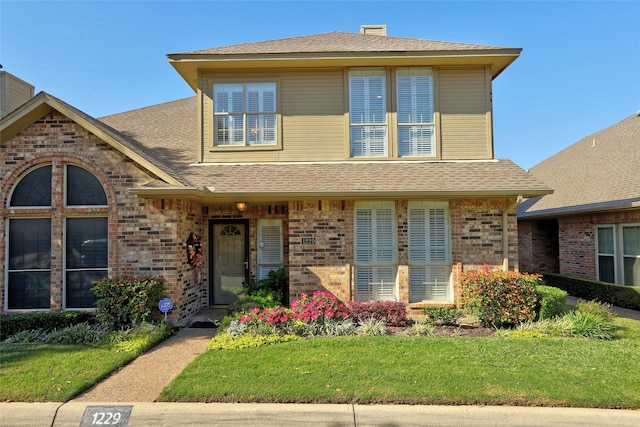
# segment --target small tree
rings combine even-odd
[[[540,282],[540,276],[510,271],[480,271],[463,274],[461,282],[462,290],[462,307],[476,317],[482,323],[499,327],[513,325],[534,319],[536,315],[536,304],[537,300],[535,288]]]
[[[150,319],[152,311],[162,297],[165,290],[165,286],[163,278],[122,276],[114,278],[106,278],[94,282],[93,292],[98,298],[96,305],[96,316],[103,325],[115,330],[124,329],[138,325]]]

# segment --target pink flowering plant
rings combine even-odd
[[[239,321],[245,324],[249,327],[259,332],[276,333],[280,331],[286,331],[294,319],[293,315],[290,309],[283,307],[275,307],[262,309],[258,308],[254,308],[239,317]]]
[[[303,293],[300,299],[292,301],[290,309],[285,307],[265,308],[253,308],[247,313],[240,315],[238,320],[246,325],[250,329],[259,333],[296,333],[302,335],[306,335],[318,330],[317,326],[326,324],[330,322],[347,319],[349,315],[348,308],[332,294],[325,291],[317,291],[310,295]]]
[[[346,305],[339,301],[336,296],[326,291],[315,291],[310,297],[307,293],[302,293],[300,299],[294,300],[291,304],[291,308],[295,318],[304,322],[308,323],[313,321],[318,322],[325,322],[334,319],[345,319],[349,317],[349,313]]]

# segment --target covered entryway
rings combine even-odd
[[[248,279],[249,269],[249,220],[236,219],[234,220],[211,220],[209,224],[210,248],[210,270],[209,275],[212,279],[210,283],[210,305],[227,305],[239,300],[238,296],[243,290],[243,283]]]

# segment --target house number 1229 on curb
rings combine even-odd
[[[87,406],[83,415],[80,427],[99,426],[110,426],[127,427],[131,412],[133,407],[131,406]]]

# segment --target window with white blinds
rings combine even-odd
[[[598,279],[602,281],[624,285],[633,286],[640,286],[640,224],[613,224],[615,225],[597,226],[597,243],[596,254],[598,275]]]
[[[214,146],[248,146],[277,144],[277,129],[276,82],[257,82],[255,83],[226,83],[213,85],[214,109]]]
[[[397,238],[395,212],[395,201],[383,201],[379,202],[355,202],[355,294],[357,300],[397,300],[397,286],[396,282],[397,262]]]
[[[409,201],[408,208],[409,273],[409,301],[436,300],[448,301],[452,300],[450,279],[451,269],[450,226],[448,202],[436,201]]]
[[[433,156],[435,152],[434,111],[433,80],[432,68],[418,67],[398,68],[396,72],[396,86],[399,156]]]
[[[368,156],[387,156],[387,119],[386,96],[386,78],[384,69],[372,69],[368,70],[350,70],[349,76],[350,137],[351,156],[355,157]]]
[[[282,219],[258,219],[258,266],[257,279],[260,280],[266,278],[269,272],[279,270],[283,265],[282,223]]]

